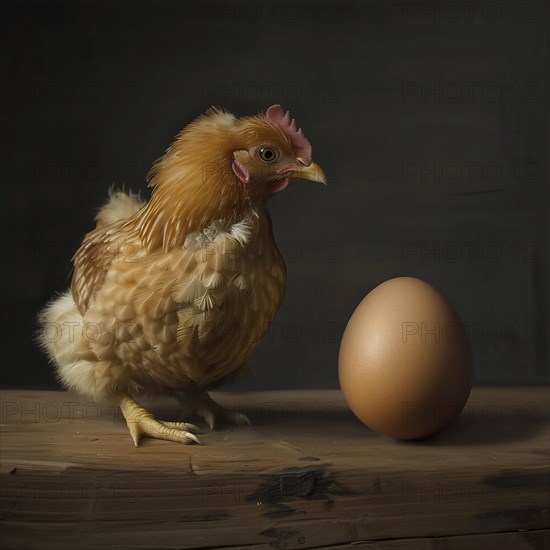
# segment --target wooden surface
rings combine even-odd
[[[325,390],[212,394],[220,403],[250,415],[253,427],[222,426],[212,433],[203,422],[202,446],[186,446],[146,438],[136,450],[122,419],[113,406],[102,406],[65,392],[1,391],[2,549],[155,548],[341,548],[356,547],[390,549],[474,548],[541,549],[549,547],[549,388],[475,388],[462,415],[453,426],[428,442],[398,442],[372,432],[351,415],[339,391]],[[178,419],[178,407],[173,401],[150,401],[151,408],[161,419]]]

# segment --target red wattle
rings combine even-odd
[[[287,178],[280,179],[273,182],[269,183],[267,187],[270,193],[275,193],[279,192],[283,190],[288,186],[289,182],[289,177],[285,177]]]

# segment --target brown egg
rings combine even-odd
[[[441,430],[453,421],[461,411],[469,396],[472,380],[472,356],[468,335],[462,322],[455,310],[442,294],[426,282],[411,277],[400,277],[384,282],[369,293],[358,306],[349,321],[342,339],[339,356],[339,378],[342,391],[352,411],[365,425],[378,432],[398,439],[413,439],[424,438]]]

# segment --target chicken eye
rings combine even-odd
[[[258,151],[259,158],[266,163],[271,163],[277,160],[279,156],[278,152],[275,148],[268,146],[261,146]]]

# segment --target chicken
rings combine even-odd
[[[182,130],[165,154],[153,166],[147,179],[153,190],[149,202],[142,202],[137,195],[114,192],[96,217],[97,227],[87,234],[73,259],[74,269],[70,289],[47,305],[40,315],[39,342],[55,365],[59,380],[68,388],[98,401],[117,400],[136,448],[142,436],[187,443],[200,442],[194,434],[199,428],[186,422],[169,422],[158,420],[135,400],[140,393],[171,393],[190,411],[205,419],[212,429],[218,420],[248,423],[246,416],[226,410],[208,396],[209,389],[249,369],[247,359],[267,330],[283,299],[287,270],[273,238],[271,220],[265,201],[299,178],[327,184],[322,169],[311,160],[311,145],[280,105],[273,105],[263,114],[238,118],[213,107]]]

